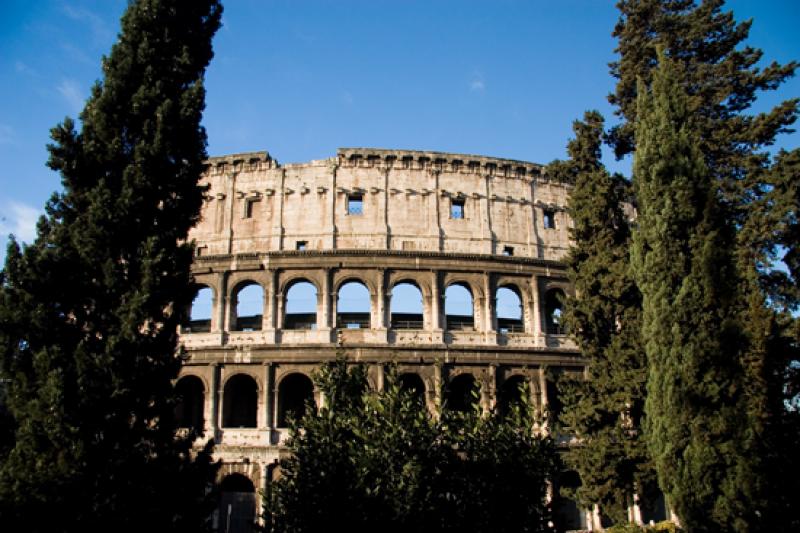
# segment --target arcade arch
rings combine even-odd
[[[497,330],[502,333],[521,333],[525,331],[521,293],[516,285],[505,285],[498,288],[495,294],[495,306],[497,322]]]
[[[196,333],[199,332],[210,332],[212,320],[214,295],[211,287],[204,285],[197,285],[195,293],[190,309],[188,320],[183,329],[186,332]]]
[[[310,378],[304,374],[296,372],[284,377],[280,382],[278,388],[278,412],[277,423],[278,427],[287,427],[290,419],[299,420],[303,417],[306,412],[308,405],[313,405],[314,401],[314,389],[313,384]]]
[[[423,329],[424,325],[424,312],[422,291],[417,284],[409,281],[401,281],[392,287],[390,306],[390,323],[392,328],[397,329]]]
[[[246,374],[236,374],[228,379],[224,386],[223,397],[223,415],[222,426],[230,428],[257,428],[258,390],[258,386],[254,378]]]
[[[226,475],[220,484],[220,503],[218,513],[218,524],[217,531],[224,533],[248,533],[253,532],[256,518],[257,503],[255,487],[252,481],[244,475],[237,473]]]
[[[471,330],[475,329],[475,324],[474,301],[472,292],[468,284],[461,282],[456,282],[447,286],[445,290],[445,329],[450,330]]]
[[[502,415],[509,414],[514,405],[522,405],[525,399],[524,397],[526,381],[525,377],[521,375],[514,375],[506,379],[502,384],[497,395],[497,409]]]
[[[565,334],[566,330],[563,321],[563,303],[565,299],[565,295],[563,290],[559,288],[548,289],[545,295],[545,330],[547,334]]]
[[[286,329],[317,329],[317,304],[318,300],[317,289],[315,285],[309,281],[301,278],[296,280],[289,284],[284,297],[284,314],[283,327]]]
[[[479,401],[479,393],[480,389],[474,376],[469,373],[464,373],[456,376],[451,379],[448,385],[446,393],[445,408],[459,412],[468,412],[474,409]]]
[[[232,331],[257,331],[262,329],[264,300],[264,291],[261,285],[253,281],[244,281],[235,287],[231,297],[232,306],[235,310],[231,317]]]
[[[407,372],[400,375],[398,380],[401,391],[406,391],[423,404],[425,403],[425,386],[423,380],[417,373],[411,372]]]
[[[338,328],[353,329],[367,329],[371,327],[371,301],[370,292],[366,285],[359,280],[348,280],[340,285],[337,294],[336,323]]]
[[[204,385],[202,381],[198,376],[188,375],[180,378],[176,383],[175,390],[178,400],[175,409],[175,418],[178,427],[189,428],[198,431],[203,431],[204,419],[203,413],[204,407]]]

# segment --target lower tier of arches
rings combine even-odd
[[[215,362],[208,364],[185,364],[175,386],[181,399],[176,410],[179,426],[201,432],[221,444],[235,446],[279,446],[287,437],[291,420],[301,418],[306,409],[324,406],[326,399],[312,381],[321,362],[284,362],[265,361],[256,363],[232,362]],[[504,411],[528,393],[530,402],[541,411],[544,426],[544,413],[560,406],[554,383],[560,374],[582,374],[582,365],[471,363],[444,363],[433,361],[412,363],[368,362],[368,385],[374,390],[383,390],[388,369],[393,366],[400,386],[414,393],[432,414],[447,409],[462,411],[474,409]]]

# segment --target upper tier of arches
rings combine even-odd
[[[483,272],[328,268],[276,269],[196,274],[196,297],[186,316],[183,333],[259,334],[262,342],[330,342],[343,335],[352,340],[383,342],[434,342],[476,344],[489,343],[536,346],[541,340],[548,347],[547,338],[566,334],[561,314],[568,287],[566,279],[538,275]]]

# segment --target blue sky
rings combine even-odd
[[[283,163],[331,157],[338,147],[353,146],[438,150],[499,156],[545,163],[564,156],[572,121],[587,109],[596,108],[612,119],[606,96],[614,87],[606,64],[614,59],[611,31],[618,15],[611,0],[484,0],[304,1],[292,0],[227,0],[223,26],[215,40],[215,57],[207,73],[207,108],[204,119],[211,155],[265,149]],[[11,231],[26,241],[33,237],[33,224],[49,195],[60,187],[60,177],[45,167],[49,129],[68,115],[76,117],[94,81],[100,77],[100,60],[114,42],[126,0],[0,0],[0,205],[0,240]],[[755,18],[749,44],[764,49],[766,60],[784,62],[800,58],[800,1],[738,0],[727,2],[738,20]],[[793,79],[779,90],[760,99],[756,110],[800,94],[800,81]],[[792,148],[800,145],[800,134],[782,136],[777,146]],[[613,169],[627,170],[629,162],[607,161]]]

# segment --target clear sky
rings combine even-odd
[[[349,146],[436,150],[489,155],[545,163],[565,156],[565,144],[571,133],[571,122],[592,107],[613,119],[606,97],[614,85],[606,64],[614,59],[612,30],[618,15],[611,0],[352,0],[227,0],[222,26],[215,40],[215,56],[207,74],[207,106],[204,121],[208,134],[210,155],[265,149],[281,162],[297,162],[334,156],[337,148]],[[100,57],[108,53],[118,31],[126,0],[0,0],[0,241],[11,231],[26,241],[33,237],[33,224],[49,195],[60,187],[60,177],[45,167],[49,129],[68,115],[76,117],[94,81],[100,77]],[[767,61],[800,59],[800,0],[737,0],[727,2],[738,20],[755,19],[748,44],[764,49]],[[800,94],[800,82],[795,78],[760,100],[756,110]],[[781,137],[778,147],[800,147],[800,133]],[[627,170],[630,162],[608,161],[612,169]]]

